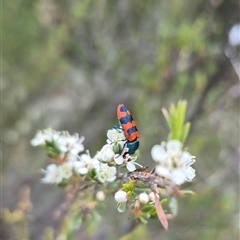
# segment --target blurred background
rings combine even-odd
[[[29,142],[34,136],[37,130],[51,127],[57,130],[67,130],[72,134],[76,132],[85,137],[85,146],[93,156],[105,143],[107,130],[117,122],[116,107],[119,103],[124,103],[131,112],[140,132],[140,147],[141,157],[139,163],[153,167],[150,152],[153,145],[167,139],[168,128],[160,110],[181,99],[188,100],[187,119],[193,123],[187,143],[190,153],[196,156],[195,168],[197,175],[194,182],[184,187],[196,191],[196,196],[189,196],[179,199],[179,214],[175,219],[170,221],[170,231],[164,231],[158,221],[151,221],[147,226],[141,225],[134,236],[140,240],[145,239],[186,240],[239,239],[239,99],[240,95],[239,80],[240,19],[238,2],[233,0],[196,0],[174,1],[154,0],[150,1],[124,0],[70,0],[66,1],[48,0],[26,0],[24,1],[4,1],[2,8],[2,106],[2,144],[1,196],[3,214],[1,218],[1,239],[45,239],[44,234],[49,226],[57,232],[61,222],[61,218],[56,217],[55,211],[65,202],[64,190],[40,182],[41,174],[39,170],[47,165],[48,161],[44,152],[37,148],[31,147]],[[127,233],[132,222],[131,215],[117,213],[114,202],[110,196],[109,206],[96,230],[86,234],[83,227],[76,235],[74,239],[117,239]]]

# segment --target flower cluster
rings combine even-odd
[[[42,170],[44,177],[42,180],[44,183],[53,184],[58,184],[64,181],[69,180],[73,177],[79,177],[79,179],[86,177],[92,170],[95,174],[96,180],[102,183],[115,181],[116,177],[116,168],[113,166],[108,166],[108,164],[104,163],[98,161],[96,156],[92,158],[88,151],[82,153],[84,150],[83,142],[85,138],[80,137],[76,134],[71,136],[67,131],[58,132],[53,130],[49,128],[41,131],[38,131],[35,137],[31,141],[32,146],[43,146],[47,150],[48,154],[51,158],[52,162],[51,164],[47,166],[45,170]]]
[[[85,137],[80,137],[76,134],[72,135],[65,131],[59,132],[49,128],[38,132],[36,135],[31,141],[32,146],[43,146],[47,151],[49,156],[51,157],[52,163],[46,167],[46,169],[42,171],[44,175],[42,182],[52,184],[58,184],[75,177],[79,177],[83,178],[90,174],[92,179],[102,183],[107,182],[113,182],[117,176],[117,167],[126,167],[129,172],[134,171],[137,165],[142,166],[135,162],[137,157],[129,155],[127,152],[128,150],[126,146],[126,138],[121,128],[114,128],[107,131],[107,144],[103,146],[101,150],[92,158],[87,150],[85,153],[83,143]]]
[[[136,162],[137,158],[136,156],[131,155],[127,153],[128,151],[126,144],[127,141],[123,131],[121,128],[114,128],[107,131],[107,144],[102,147],[101,151],[97,153],[97,158],[100,162],[112,164],[118,166],[126,167],[129,172],[134,172],[132,171],[136,170],[136,166],[140,166],[141,168],[141,165]]]
[[[169,228],[168,227],[168,224],[167,217],[164,212],[164,211],[161,206],[162,202],[167,202],[163,199],[160,205],[159,198],[160,198],[159,194],[148,189],[147,192],[143,191],[144,192],[139,193],[139,188],[135,188],[135,184],[132,180],[127,184],[123,184],[123,188],[115,193],[114,198],[117,203],[117,208],[119,212],[124,212],[128,203],[129,207],[130,206],[131,211],[140,222],[147,223],[147,218],[154,218],[157,216],[165,229]],[[168,214],[168,218],[170,215],[172,214]]]
[[[160,145],[155,145],[152,149],[151,153],[153,159],[156,163],[155,171],[149,172],[141,169],[128,175],[131,179],[143,182],[148,189],[144,188],[141,192],[141,188],[135,186],[134,182],[130,182],[127,184],[123,184],[123,188],[116,192],[114,196],[117,206],[119,212],[124,212],[127,203],[131,206],[132,212],[141,222],[145,223],[147,218],[151,218],[157,215],[164,228],[168,229],[168,218],[171,218],[177,211],[177,206],[172,204],[171,201],[169,204],[172,214],[165,214],[162,205],[168,199],[163,199],[159,204],[159,190],[157,187],[161,186],[163,195],[168,196],[168,191],[172,192],[172,198],[175,193],[176,196],[182,192],[175,186],[183,184],[186,181],[191,181],[195,176],[195,170],[190,166],[195,162],[195,158],[188,152],[182,149],[183,144],[178,140],[170,140],[166,143],[164,142]]]
[[[59,152],[64,153],[68,153],[74,155],[76,155],[84,150],[84,147],[82,143],[84,141],[84,137],[79,138],[78,134],[72,135],[72,136],[66,131],[56,131],[50,128],[39,131],[38,131],[35,137],[31,140],[31,144],[34,146],[40,146],[38,145],[47,146],[54,144],[55,148],[59,150]]]
[[[155,170],[156,173],[160,176],[170,180],[174,184],[180,185],[187,181],[191,181],[195,176],[195,170],[191,166],[195,161],[195,157],[188,152],[182,150],[182,143],[177,140],[170,140],[166,143],[164,142],[160,145],[155,145],[152,149],[151,154],[153,159],[157,164]]]
[[[153,195],[155,194],[153,192],[149,192],[148,194],[145,192],[143,192],[138,195],[136,195],[135,200],[135,201],[139,201],[140,204],[153,204],[155,200]],[[129,197],[126,191],[122,190],[120,190],[115,193],[114,198],[116,202],[121,204],[127,202]],[[157,195],[158,197],[159,199],[159,195]]]
[[[169,112],[165,109],[162,109],[166,120],[170,128],[169,141],[153,146],[151,152],[152,158],[157,164],[152,171],[136,162],[137,156],[133,155],[139,145],[139,132],[135,132],[136,139],[130,142],[130,137],[126,138],[124,132],[127,132],[125,125],[119,124],[108,130],[106,144],[96,153],[94,157],[91,157],[89,151],[85,150],[83,145],[84,137],[80,137],[76,134],[72,135],[65,131],[60,132],[49,129],[37,132],[36,136],[31,141],[32,146],[42,146],[46,151],[52,162],[42,172],[44,175],[42,182],[50,184],[60,184],[64,186],[67,184],[79,184],[83,190],[93,186],[92,190],[99,190],[95,196],[98,201],[103,201],[108,190],[111,189],[115,192],[114,198],[117,203],[117,208],[119,212],[124,212],[127,206],[138,220],[146,224],[148,218],[155,218],[156,215],[166,230],[168,227],[168,220],[171,216],[176,215],[177,209],[176,197],[187,192],[180,190],[180,186],[187,181],[192,181],[195,176],[195,170],[191,167],[196,158],[183,148],[183,144],[190,128],[190,123],[184,123],[186,107],[186,101],[180,101],[177,106],[171,105]],[[117,109],[118,118],[121,118],[123,111],[127,117],[128,125],[136,131],[135,123],[132,118],[129,112],[123,104],[120,104]],[[166,203],[170,198],[169,207],[172,214],[165,214],[165,210],[161,207]],[[103,184],[115,182],[113,184]]]

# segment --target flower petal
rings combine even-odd
[[[181,151],[182,147],[182,143],[178,140],[169,140],[166,145],[167,150],[171,152],[174,151],[172,152],[176,152]]]
[[[184,164],[186,166],[190,164],[191,163],[193,163],[191,154],[190,153],[185,151],[186,152],[183,152],[180,160],[180,164]]]
[[[126,166],[129,172],[134,172],[132,171],[136,170],[136,167],[133,161],[129,162],[126,164]]]
[[[170,177],[170,173],[168,169],[160,165],[157,165],[155,169],[156,173],[160,176],[169,178]]]
[[[177,184],[178,185],[180,185],[184,183],[186,179],[185,174],[183,169],[175,169],[177,170],[173,170],[171,174],[171,180]]]
[[[162,146],[157,144],[158,145],[154,145],[151,151],[151,153],[153,160],[157,162],[162,161],[163,161],[164,157],[166,156],[166,152]]]
[[[187,181],[190,181],[197,175],[195,174],[196,170],[191,167],[189,167],[185,169],[185,176]]]
[[[86,175],[88,173],[88,169],[86,167],[82,167],[78,169],[78,172],[82,175]]]
[[[123,157],[121,155],[117,154],[115,154],[114,159],[115,163],[119,165],[121,165],[124,161]]]
[[[46,167],[46,171],[51,172],[57,171],[58,167],[56,164],[50,164]]]

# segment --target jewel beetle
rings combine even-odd
[[[131,115],[131,114],[124,104],[119,104],[117,108],[117,115],[119,122],[121,125],[124,132],[124,134],[127,140],[127,148],[129,149],[128,153],[133,155],[138,148],[139,146],[139,132],[136,126],[136,124]]]

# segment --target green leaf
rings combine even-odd
[[[151,208],[153,209],[149,212],[151,216],[157,216],[157,214],[155,206],[153,207],[155,208]]]
[[[178,200],[176,198],[172,197],[169,202],[169,207],[171,211],[171,213],[175,216],[177,216],[178,212]]]
[[[170,118],[168,111],[164,108],[163,107],[162,112],[167,123],[170,129],[171,129],[171,125]]]
[[[90,181],[96,178],[96,171],[97,170],[93,169],[91,170],[87,173],[87,174],[85,178],[86,181]]]
[[[128,191],[132,192],[133,190],[133,183],[131,180],[129,183],[123,184],[123,188],[126,192],[130,192]]]
[[[188,135],[190,128],[191,125],[190,122],[187,122],[183,127],[181,138],[182,143],[184,143]]]
[[[149,222],[143,217],[139,217],[138,219],[139,219],[141,223],[146,224]]]
[[[169,108],[167,111],[164,107],[162,110],[164,117],[170,129],[170,134],[169,132],[168,138],[169,140],[174,139],[181,141],[183,144],[189,132],[190,127],[190,123],[188,123],[184,124],[186,112],[187,105],[187,101],[185,100],[181,100],[179,101],[178,101],[177,105],[172,104],[171,103]]]
[[[145,183],[141,181],[137,181],[134,185],[134,191],[137,191],[135,192],[140,193],[144,191],[149,191],[149,189]]]
[[[177,118],[176,109],[174,104],[171,104],[169,110],[171,118],[170,119],[171,125],[171,129],[170,129],[172,133],[174,139],[176,139],[176,135],[175,137],[177,130]]]
[[[68,182],[64,181],[60,182],[62,183],[57,184],[58,187],[63,188],[67,186],[68,184]]]
[[[47,153],[47,155],[51,158],[55,158],[59,156],[60,152],[56,149],[52,147],[46,147]]]
[[[153,209],[154,210],[155,210],[155,206],[153,205],[145,205],[141,210],[141,211],[146,213],[147,212],[151,213]]]
[[[180,100],[177,105],[177,110],[178,120],[178,124],[180,130],[183,127],[186,113],[187,101],[185,100]]]
[[[162,206],[166,205],[168,201],[168,200],[169,199],[165,198],[160,201],[160,202]]]
[[[117,210],[122,213],[123,211],[124,213],[126,209],[126,205],[128,204],[124,203],[119,203],[117,206]]]

